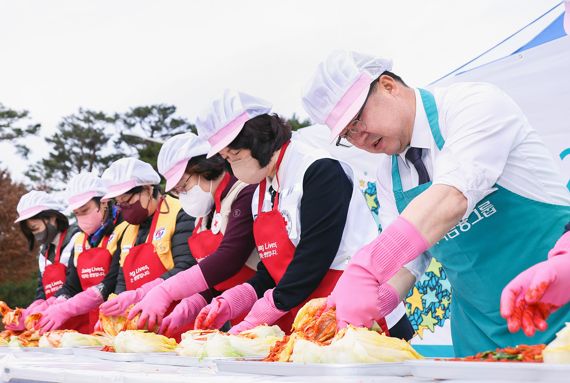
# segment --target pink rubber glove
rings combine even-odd
[[[359,250],[342,274],[327,301],[327,308],[336,306],[337,325],[342,328],[351,323],[356,326],[371,327],[373,321],[383,318],[395,308],[399,302],[399,296],[395,289],[385,282],[406,264],[427,250],[429,244],[414,226],[402,217],[398,217],[394,222],[373,241]]]
[[[92,287],[74,296],[59,304],[53,305],[43,312],[41,319],[36,326],[41,335],[48,331],[60,329],[60,328],[64,322],[71,318],[88,312],[98,307],[103,301],[103,297],[97,288]]]
[[[347,289],[334,290],[327,300],[327,308],[336,306],[336,311],[337,325],[339,329],[346,327],[349,324],[359,327],[364,327],[371,328],[376,320],[377,322],[393,311],[400,302],[399,293],[388,283],[378,286],[377,282],[370,280],[366,275],[361,275],[363,279],[359,285],[359,293],[356,294]],[[359,311],[351,311],[344,302],[350,302],[352,307],[357,306]],[[355,272],[352,277],[359,277]],[[338,302],[343,302],[340,306]]]
[[[211,303],[202,309],[198,315],[195,324],[195,329],[218,329],[224,325],[228,320],[234,319],[244,314],[251,309],[257,300],[257,295],[253,287],[247,283],[243,283],[225,291],[222,295],[213,299]]]
[[[138,302],[155,286],[156,286],[164,281],[160,277],[154,280],[149,282],[134,290],[125,291],[121,293],[116,297],[103,303],[100,307],[100,312],[108,316],[118,316],[124,314],[127,309],[130,305]]]
[[[194,322],[200,311],[202,309],[208,304],[201,294],[194,294],[193,296],[183,299],[174,309],[162,322],[159,332],[160,333],[168,337],[173,337],[177,334],[184,332],[185,329],[189,329]]]
[[[28,308],[26,313],[26,317],[33,314],[42,313],[48,309],[50,307],[61,303],[66,301],[66,299],[64,298],[52,296],[45,301],[39,303],[31,308]]]
[[[283,316],[287,313],[287,311],[283,311],[277,308],[274,303],[273,294],[273,289],[265,291],[263,298],[257,300],[243,321],[232,327],[229,331],[230,334],[236,335],[244,331],[249,330],[259,325],[267,324],[272,325]]]
[[[501,314],[507,321],[509,331],[516,332],[522,327],[524,333],[528,336],[534,335],[536,330],[544,331],[547,327],[546,319],[553,312],[570,301],[570,232],[566,232],[558,241],[548,254],[549,260],[537,264],[524,271],[512,280],[503,290],[501,297]]]
[[[52,302],[57,298],[55,297],[51,297],[47,300],[42,299],[38,299],[31,303],[31,304],[25,309],[31,313],[35,309],[39,310],[39,311],[43,310],[49,306],[50,301]]]
[[[37,299],[28,306],[23,312],[19,319],[19,321],[17,324],[7,325],[4,327],[8,330],[15,331],[25,331],[25,319],[31,314],[35,312],[40,312],[46,309],[49,305],[49,300],[47,301],[43,299]],[[55,297],[51,297],[50,300],[55,300]]]
[[[146,329],[145,325],[148,321],[148,329],[155,328],[155,325],[160,325],[165,314],[172,302],[177,301],[205,290],[209,289],[199,265],[196,265],[191,268],[177,274],[151,289],[138,304],[137,303],[129,313],[128,317],[129,321],[141,312],[137,325],[139,329]]]

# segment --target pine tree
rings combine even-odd
[[[188,121],[183,117],[176,116],[176,107],[172,105],[156,104],[157,105],[141,106],[132,108],[121,116],[120,120],[124,127],[118,139],[115,144],[119,151],[130,151],[131,155],[137,157],[141,160],[151,164],[156,170],[156,163],[162,142],[174,135],[192,131],[196,133],[195,126]]]
[[[29,112],[25,110],[20,111],[7,108],[0,102],[0,141],[12,141],[17,150],[17,152],[26,159],[30,151],[30,147],[20,142],[25,136],[37,134],[40,128],[40,124],[32,123],[28,121],[30,119]]]
[[[308,119],[303,120],[299,120],[298,116],[294,113],[292,117],[288,119],[288,123],[289,123],[293,131],[299,130],[299,129],[310,126],[312,122]]]
[[[30,179],[38,184],[57,189],[63,187],[72,176],[83,171],[96,171],[99,175],[107,168],[110,163],[124,155],[111,145],[117,130],[116,124],[118,119],[118,115],[108,115],[102,112],[79,108],[77,113],[63,118],[59,125],[57,130],[52,136],[45,139],[51,149],[47,157],[34,164],[26,174]]]

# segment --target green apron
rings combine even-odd
[[[430,249],[429,253],[441,262],[450,282],[453,291],[450,316],[452,337],[455,354],[460,357],[487,350],[521,344],[533,344],[548,343],[570,318],[570,305],[566,305],[550,316],[547,330],[529,338],[520,331],[515,334],[509,333],[505,320],[500,315],[500,298],[503,288],[518,274],[529,267],[546,259],[549,251],[560,236],[570,214],[570,207],[539,202],[518,195],[496,184],[496,190],[481,200],[467,219],[461,221]],[[392,158],[392,171],[393,191],[398,210],[400,214],[412,200],[430,186],[431,182],[403,191],[396,154]],[[433,95],[424,89],[419,90],[434,140],[440,152],[446,144],[439,129],[438,112]]]

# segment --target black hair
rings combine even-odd
[[[62,213],[56,210],[45,210],[26,220],[19,222],[21,230],[28,242],[29,250],[32,251],[35,246],[35,238],[32,232],[27,225],[28,219],[39,219],[45,222],[49,220],[55,216],[56,220],[56,225],[57,229],[60,233],[69,228],[69,222],[67,217]]]
[[[209,181],[219,178],[222,173],[226,170],[226,162],[218,153],[216,155],[210,158],[206,158],[206,155],[202,155],[194,157],[188,162],[186,168],[185,173],[191,175],[198,175],[204,178]]]
[[[292,133],[291,126],[283,119],[276,114],[262,114],[247,121],[239,134],[228,146],[231,149],[249,149],[253,158],[258,161],[262,168],[268,165],[274,153],[282,147],[285,143],[291,139]]]
[[[401,77],[389,71],[384,71],[375,80],[371,83],[370,88],[371,90],[375,89],[378,83],[381,76],[385,75],[390,77],[396,81],[400,83],[406,87],[408,87],[408,86]]]

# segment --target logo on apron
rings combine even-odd
[[[137,281],[150,275],[150,267],[147,265],[143,265],[131,271],[129,271],[130,282],[133,283]]]
[[[166,230],[163,226],[162,228],[157,229],[155,233],[154,234],[153,239],[155,240],[159,240],[163,238],[166,232]]]
[[[217,234],[219,233],[221,229],[221,225],[222,217],[220,213],[216,212],[213,216],[211,226],[211,230],[213,234]]]

